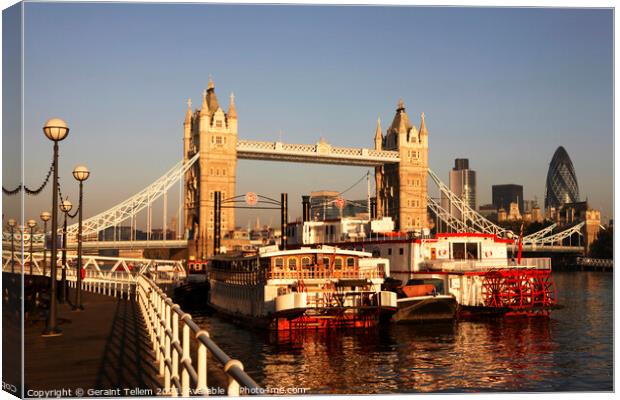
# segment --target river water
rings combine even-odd
[[[391,324],[385,328],[331,332],[300,332],[285,336],[247,329],[227,322],[214,315],[195,316],[196,321],[209,330],[213,339],[232,357],[242,360],[248,373],[264,388],[304,388],[311,394],[346,393],[476,392],[493,391],[543,392],[552,391],[613,391],[613,274],[599,272],[554,272],[559,302],[565,308],[553,311],[550,318],[511,318],[478,322],[461,322],[444,324],[404,325]]]

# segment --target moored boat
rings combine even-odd
[[[394,288],[398,296],[397,302],[398,310],[394,315],[393,320],[397,322],[449,321],[453,320],[456,314],[458,305],[455,298],[452,294],[445,294],[442,280],[435,279],[410,279],[405,286]]]
[[[381,286],[389,269],[388,260],[372,257],[371,253],[342,249],[326,246],[311,249],[303,247],[295,250],[279,250],[275,245],[253,253],[231,253],[214,256],[210,263],[208,277],[210,286],[208,303],[214,309],[234,319],[254,326],[277,330],[302,329],[357,328],[369,327],[388,321],[397,308],[396,293],[382,290]]]
[[[552,275],[550,258],[509,258],[509,246],[515,246],[515,239],[500,238],[492,234],[463,232],[457,233],[422,234],[385,232],[381,234],[370,229],[371,223],[366,225],[363,241],[358,231],[350,237],[344,227],[354,225],[349,221],[315,221],[311,224],[305,223],[303,229],[294,229],[291,236],[305,245],[317,243],[313,240],[323,231],[335,231],[339,241],[330,243],[345,248],[368,251],[376,257],[384,257],[390,260],[390,278],[410,283],[404,287],[411,286],[408,294],[400,294],[399,299],[399,312],[394,318],[425,319],[426,307],[411,307],[408,313],[399,313],[405,304],[413,305],[426,299],[425,305],[434,302],[446,305],[453,301],[448,298],[452,296],[457,305],[457,316],[464,317],[484,315],[505,316],[523,315],[528,316],[548,316],[553,309],[557,308],[555,286]],[[442,283],[434,291],[429,287],[424,288],[425,281]],[[364,229],[364,221],[359,221],[359,231]],[[404,288],[392,288],[396,293]],[[333,224],[334,228],[324,226]]]

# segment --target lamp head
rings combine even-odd
[[[51,140],[56,142],[61,141],[68,135],[69,129],[65,121],[59,118],[51,118],[44,124],[43,131],[47,138]]]
[[[45,211],[40,214],[41,221],[42,219],[45,222],[49,221],[51,217],[51,214],[49,212]]]
[[[37,225],[36,221],[33,219],[31,219],[27,221],[27,223],[28,227],[33,228]]]
[[[16,220],[12,218],[7,221],[8,225],[8,226],[12,228],[16,226]]]
[[[73,175],[75,179],[81,182],[87,180],[90,174],[90,172],[86,166],[80,165],[75,167],[73,171]]]
[[[72,208],[72,203],[68,200],[63,200],[60,204],[59,206],[60,210],[66,213],[70,212]]]

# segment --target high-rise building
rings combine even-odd
[[[477,206],[476,199],[476,172],[469,169],[469,160],[460,158],[455,160],[454,168],[450,171],[449,180],[449,184],[450,190],[468,205],[471,209],[476,210]],[[451,204],[449,205],[451,215],[460,219],[461,217],[459,210],[455,205]],[[446,206],[446,201],[444,200],[441,202]]]
[[[330,220],[342,218],[364,216],[364,219],[368,217],[368,199],[356,200],[346,200],[342,209],[339,208],[336,200],[340,197],[339,191],[320,190],[322,191],[314,191],[310,193],[310,205],[311,219],[317,221]]]
[[[492,203],[497,209],[502,208],[507,211],[510,210],[510,203],[514,202],[518,204],[520,214],[521,213],[525,212],[523,194],[523,186],[514,184],[504,184],[500,185],[492,185]]]
[[[336,201],[339,196],[339,191],[334,191],[323,190],[319,191],[314,191],[310,193],[310,199],[311,219],[317,220],[336,219],[340,217],[340,211],[336,204]]]
[[[545,209],[553,208],[557,210],[564,204],[569,203],[574,203],[579,202],[579,190],[575,170],[568,154],[561,145],[555,152],[550,163],[547,176],[545,194]]]

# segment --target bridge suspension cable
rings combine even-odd
[[[162,176],[143,190],[133,196],[113,207],[105,211],[83,221],[83,236],[95,234],[110,227],[118,225],[121,222],[132,217],[139,212],[148,207],[156,200],[167,192],[171,188],[174,183],[183,178],[183,176],[199,158],[199,152],[190,159],[185,162],[181,161],[176,164]],[[74,224],[68,227],[67,232],[69,236],[77,236],[78,224]]]
[[[451,215],[449,211],[446,210],[433,198],[429,196],[427,197],[428,206],[436,215],[441,221],[445,223],[448,228],[454,232],[470,232],[472,229],[466,224],[461,220]]]
[[[468,231],[473,231],[490,234],[493,234],[499,237],[514,238],[515,234],[510,230],[501,227],[495,224],[476,212],[464,201],[450,190],[429,167],[428,169],[428,174],[440,190],[447,198],[452,206],[456,208],[463,217],[463,221],[467,221],[470,225]],[[451,221],[443,221],[447,223],[453,223],[452,219]],[[446,214],[441,214],[445,216]]]

